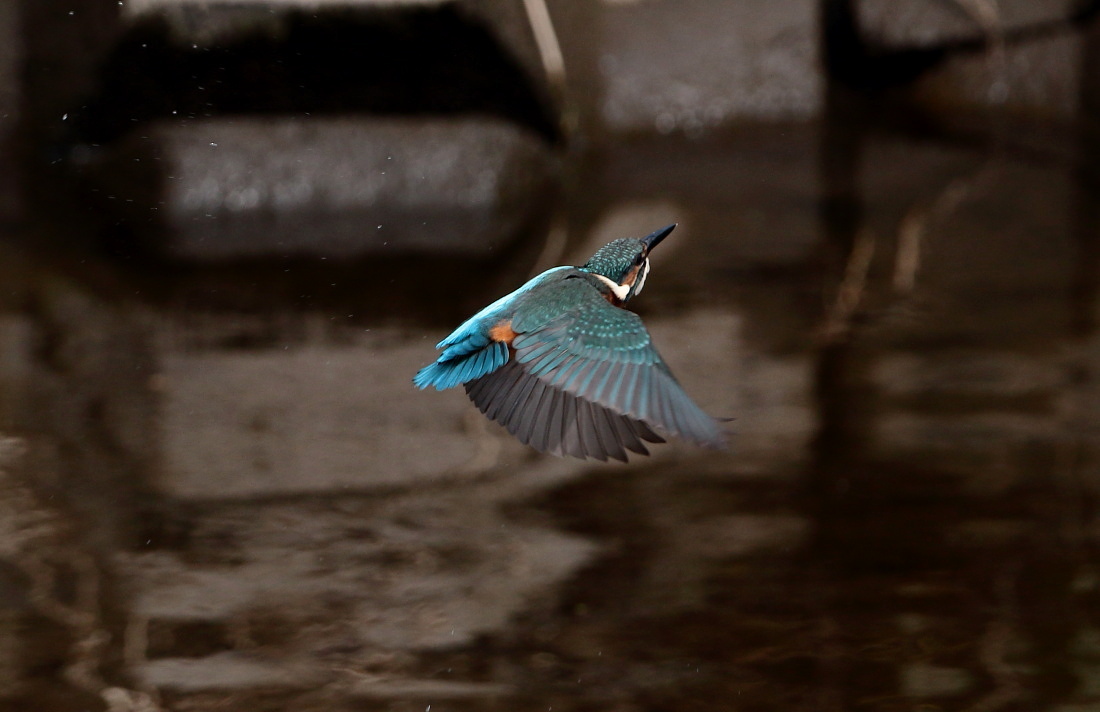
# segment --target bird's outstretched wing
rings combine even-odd
[[[582,459],[590,457],[605,461],[610,457],[626,462],[627,450],[645,455],[648,451],[643,442],[662,443],[664,439],[643,422],[554,387],[532,375],[518,361],[512,360],[494,372],[464,385],[471,399],[485,415],[503,425],[522,442],[540,451],[558,455],[566,454]]]
[[[683,390],[657,352],[639,316],[610,304],[588,280],[576,276],[544,285],[517,307],[510,325],[515,334],[512,358],[499,369],[465,384],[469,397],[487,416],[499,422],[523,442],[548,453],[626,460],[625,450],[647,454],[643,441],[662,442],[657,430],[710,447],[724,447],[724,438],[717,421],[699,408]]]

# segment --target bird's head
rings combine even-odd
[[[624,238],[615,240],[601,247],[580,269],[595,275],[607,284],[616,298],[624,303],[634,296],[641,292],[650,269],[648,257],[651,250],[675,228],[675,223],[656,231],[642,238]]]

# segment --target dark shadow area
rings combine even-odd
[[[343,9],[313,12],[295,11],[261,26],[260,31],[244,32],[206,47],[178,41],[164,22],[148,22],[130,29],[108,57],[101,72],[102,85],[94,100],[71,115],[73,141],[108,143],[156,118],[197,119],[237,115],[281,115],[308,116],[363,113],[394,115],[431,115],[484,114],[502,117],[533,129],[552,142],[560,139],[552,113],[533,89],[529,79],[498,41],[485,29],[448,3],[435,8],[418,8],[399,12]]]

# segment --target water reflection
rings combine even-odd
[[[77,709],[113,700],[116,709],[648,710],[1089,709],[1100,703],[1100,568],[1096,556],[1098,361],[1094,233],[1075,168],[1054,152],[1039,160],[902,137],[869,138],[847,164],[848,203],[822,215],[817,130],[809,128],[677,145],[674,138],[610,150],[589,180],[606,208],[589,238],[627,228],[641,234],[653,205],[674,207],[683,226],[638,303],[665,355],[706,409],[736,417],[734,451],[717,455],[674,445],[624,467],[588,465],[533,455],[478,418],[461,394],[418,394],[407,382],[447,323],[486,298],[484,284],[438,310],[391,296],[370,278],[324,300],[261,299],[300,284],[277,273],[249,272],[247,309],[212,294],[235,276],[175,272],[149,297],[126,270],[95,282],[49,258],[2,247],[12,276],[0,323],[0,476],[0,659],[6,698],[16,708]],[[519,284],[531,265],[517,258],[505,276]],[[335,268],[314,273],[335,284],[351,277]]]

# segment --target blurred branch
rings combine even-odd
[[[909,209],[899,224],[892,287],[899,295],[906,295],[914,289],[921,262],[924,241],[929,223],[943,220],[951,214],[996,172],[997,162],[987,160],[973,172],[949,181],[932,201],[916,204]]]
[[[876,238],[868,228],[864,227],[857,234],[847,262],[843,278],[834,301],[827,313],[821,332],[821,339],[827,344],[836,343],[850,334],[854,320],[860,306],[864,299],[870,267],[875,248]]]
[[[980,27],[990,46],[990,64],[994,73],[1001,76],[997,79],[1005,86],[1001,87],[1006,93],[1008,89],[1005,71],[1007,66],[1006,37],[1002,16],[995,0],[955,0],[956,4]]]
[[[979,25],[988,36],[1003,35],[1000,11],[994,0],[955,0],[956,4],[973,20]]]
[[[896,238],[890,297],[896,300],[909,297],[915,289],[922,264],[928,230],[931,224],[945,220],[990,179],[998,170],[999,162],[990,159],[968,174],[950,180],[931,200],[913,204],[899,222]],[[833,303],[827,312],[820,335],[824,344],[833,344],[848,337],[859,318],[866,309],[870,271],[876,240],[869,228],[863,226],[857,235],[847,260],[844,274]]]
[[[524,7],[532,30],[543,67],[549,83],[559,100],[564,98],[565,80],[564,60],[559,41],[549,13],[547,5],[545,0],[524,0]]]
[[[893,280],[893,287],[896,292],[907,294],[913,290],[921,262],[921,255],[928,224],[953,212],[971,192],[976,181],[974,175],[950,181],[935,199],[929,203],[914,205],[904,216],[899,226]]]

